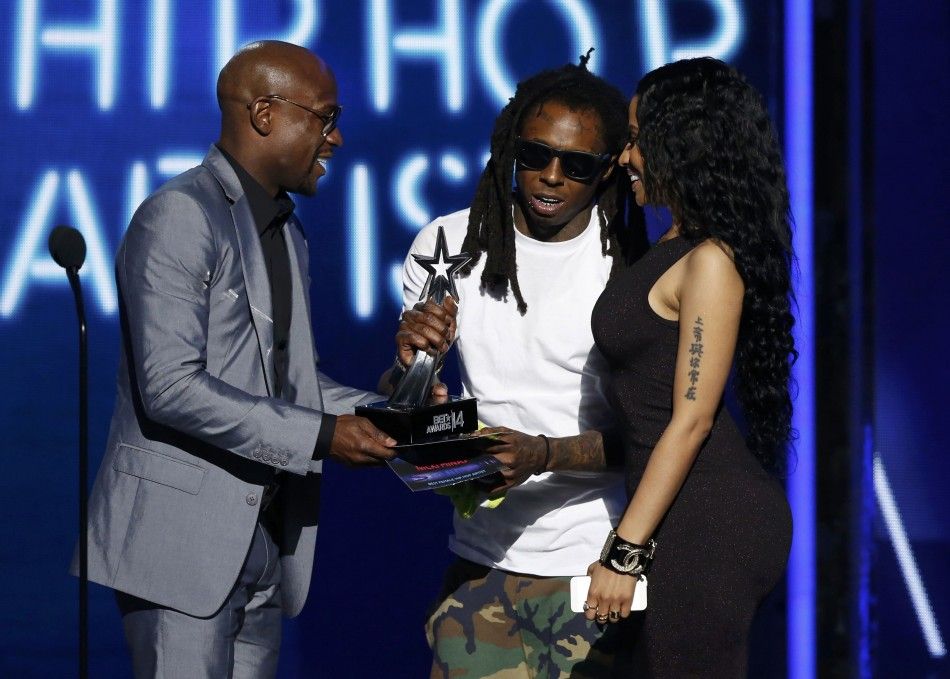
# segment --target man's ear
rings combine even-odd
[[[252,101],[248,106],[250,125],[262,136],[268,136],[272,128],[272,108],[270,99],[259,97]]]

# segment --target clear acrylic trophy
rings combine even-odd
[[[485,442],[471,435],[478,427],[476,400],[472,398],[449,397],[446,403],[430,404],[431,391],[444,355],[418,350],[406,372],[396,385],[389,401],[357,407],[356,414],[367,418],[376,426],[397,440],[400,447],[408,445],[417,455],[438,457],[451,449],[454,456],[470,446],[473,456],[484,448]],[[414,260],[429,273],[420,300],[431,299],[440,305],[448,295],[458,300],[455,279],[458,271],[470,261],[471,257],[465,253],[449,256],[443,227],[439,225],[435,251],[431,257],[413,255]]]

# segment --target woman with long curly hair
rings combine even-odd
[[[649,603],[633,646],[637,677],[737,677],[746,674],[750,622],[760,601],[778,581],[784,569],[791,540],[791,514],[781,486],[769,471],[782,470],[790,429],[789,372],[795,358],[790,301],[791,236],[788,195],[778,141],[760,96],[738,72],[718,60],[703,58],[671,63],[643,77],[629,107],[630,138],[618,162],[626,169],[636,201],[669,207],[673,226],[645,256],[610,282],[595,306],[592,321],[595,341],[610,364],[609,396],[623,426],[629,504],[617,528],[609,534],[599,561],[591,565],[592,582],[586,601],[587,618],[606,624],[628,617],[639,575],[649,569]],[[748,431],[744,436],[723,404],[723,394],[734,368],[735,386]]]

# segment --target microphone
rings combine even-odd
[[[55,262],[65,269],[74,298],[79,330],[79,436],[78,445],[79,531],[79,619],[78,624],[79,646],[79,679],[88,679],[88,539],[87,535],[88,511],[88,352],[86,320],[80,280],[78,272],[84,262],[86,254],[86,245],[82,234],[75,228],[59,224],[52,230],[48,239],[48,249]]]
[[[82,234],[75,228],[63,225],[59,225],[54,228],[50,234],[48,241],[48,249],[55,262],[69,272],[77,272],[83,264],[86,256],[86,245]]]

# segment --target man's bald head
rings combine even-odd
[[[294,96],[292,91],[302,84],[311,85],[323,76],[332,75],[323,60],[305,48],[281,41],[259,41],[245,46],[232,57],[220,72],[217,83],[217,100],[225,119],[244,108],[253,98],[275,93],[291,93],[284,96]]]
[[[322,59],[303,47],[280,41],[262,41],[247,45],[231,58],[219,74],[217,85],[217,96],[222,115],[221,135],[218,143],[269,191],[285,190],[309,195],[315,191],[316,180],[325,173],[325,163],[342,142],[342,135],[337,128],[322,134],[328,120],[339,115],[336,82],[332,72]]]

